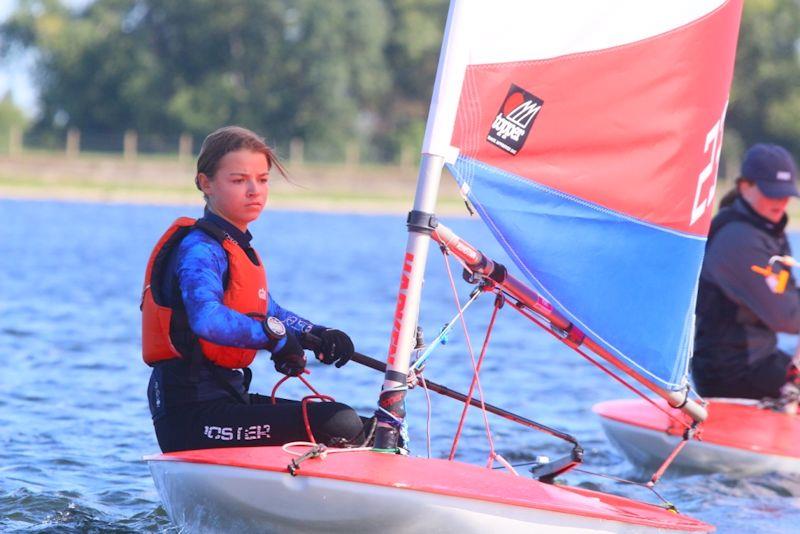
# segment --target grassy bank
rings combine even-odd
[[[165,204],[201,204],[203,199],[194,186],[192,165],[162,158],[142,158],[132,161],[117,157],[82,156],[77,158],[66,158],[60,154],[39,153],[13,157],[0,157],[0,197],[15,198]],[[270,205],[274,208],[373,213],[401,213],[410,210],[415,189],[416,169],[397,166],[289,165],[290,177],[287,181],[278,175],[271,180]],[[452,180],[447,176],[442,183],[439,206],[442,213],[457,214],[466,213],[463,202]]]
[[[70,158],[61,153],[36,152],[12,156],[0,155],[0,198],[14,198],[161,204],[202,204],[202,197],[193,184],[194,169],[192,162],[157,156],[141,156],[133,160],[113,155],[88,154]],[[270,204],[271,208],[366,213],[404,213],[411,209],[416,184],[417,170],[411,166],[385,165],[304,164],[295,166],[289,162],[290,179],[286,180],[277,174],[271,181]],[[452,178],[446,172],[442,180],[437,211],[443,215],[466,215],[467,211]],[[790,225],[795,230],[800,229],[800,198],[789,204]],[[718,200],[733,186],[732,182],[720,181],[717,192]]]

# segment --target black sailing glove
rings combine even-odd
[[[278,372],[288,376],[299,376],[305,368],[306,364],[306,357],[303,348],[298,340],[290,331],[286,331],[285,342],[281,348],[272,352],[271,358],[274,362],[275,368]]]
[[[354,352],[354,346],[352,341],[348,335],[342,331],[337,329],[332,329],[322,326],[315,326],[310,330],[311,335],[319,339],[319,342],[311,342],[304,338],[304,346],[314,351],[318,360],[328,365],[334,363],[337,368],[339,368],[346,364],[352,357]]]

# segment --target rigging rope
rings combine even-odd
[[[590,475],[608,479],[618,482],[636,486],[648,489],[660,500],[663,502],[667,509],[671,510],[678,513],[678,510],[676,506],[661,495],[652,485],[647,485],[649,484],[625,479],[601,473],[595,472],[580,468],[574,468],[575,471],[584,473]]]
[[[446,343],[447,336],[466,309],[475,302],[482,292],[480,291],[474,291],[471,295],[469,300],[459,310],[455,316],[445,325],[437,336],[414,362],[411,367],[414,371],[421,369],[432,354],[440,345]]]
[[[686,429],[681,440],[652,476],[646,486],[657,494],[653,487],[660,479],[663,474],[691,438],[699,435],[699,422],[689,423],[675,416],[639,390],[604,366],[596,359],[586,353],[575,343],[564,342],[580,355],[627,388],[644,399],[658,410],[665,414],[671,420]],[[522,315],[541,327],[559,340],[564,341],[556,332],[546,326],[543,321],[529,312],[518,301],[518,305],[514,306]],[[667,503],[670,507],[675,508],[671,503]],[[496,292],[500,293],[499,289],[495,288]],[[671,430],[668,426],[667,431]]]
[[[584,468],[574,467],[571,471],[580,472],[589,475],[612,480],[621,483],[636,486],[650,490],[657,498],[665,504],[666,508],[677,513],[678,511],[675,505],[662,496],[649,482],[640,482],[602,473],[591,471]],[[539,460],[534,460],[530,461],[511,464],[511,469],[515,468],[528,466],[538,464]],[[501,467],[497,467],[494,469],[498,469]]]
[[[359,452],[372,451],[371,447],[337,448],[330,448],[323,445],[310,442],[297,441],[284,444],[281,448],[285,453],[298,457],[292,459],[290,463],[287,465],[287,469],[292,476],[297,476],[297,471],[299,471],[301,463],[309,459],[318,458],[325,460],[328,454],[334,454],[350,452]],[[302,452],[291,451],[292,447],[309,447],[308,451]]]
[[[516,300],[517,304],[513,308],[554,337],[566,344],[582,357],[610,376],[615,380],[631,391],[645,400],[667,416],[677,424],[687,429],[691,428],[691,424],[677,417],[659,405],[652,399],[621,377],[606,367],[597,360],[575,345],[567,342],[547,324],[544,320],[540,319],[527,310],[522,303]],[[500,291],[498,288],[494,291]]]
[[[310,370],[306,369],[301,374],[295,376],[291,375],[287,375],[281,378],[275,385],[271,393],[271,404],[277,404],[277,399],[276,395],[278,390],[281,385],[291,378],[295,377],[299,379],[312,391],[314,395],[318,396],[322,395],[310,384],[310,382],[303,377],[302,374],[311,374]]]
[[[310,442],[314,445],[318,445],[311,429],[307,406],[310,401],[314,399],[326,402],[336,402],[332,396],[321,394],[313,387],[309,381],[302,376],[302,374],[310,374],[310,370],[306,369],[299,375],[287,375],[280,379],[275,385],[271,393],[271,404],[277,404],[277,399],[276,395],[278,390],[281,385],[291,378],[296,377],[311,390],[314,394],[303,397],[301,401],[301,412],[306,432]]]
[[[336,402],[332,396],[315,394],[303,397],[301,404],[301,408],[303,420],[307,434],[309,438],[309,441],[315,444],[317,443],[312,432],[308,415],[308,404],[311,400],[316,399],[325,402]]]
[[[440,247],[458,312],[454,318],[444,327],[434,342],[427,348],[410,369],[423,386],[427,403],[426,434],[427,456],[431,459],[431,428],[432,410],[428,387],[422,372],[424,363],[458,320],[461,324],[473,370],[473,376],[451,449],[449,459],[453,461],[466,418],[467,411],[472,402],[474,391],[477,386],[480,406],[488,443],[490,449],[486,467],[492,469],[494,460],[517,476],[515,466],[531,464],[525,463],[513,465],[496,452],[479,375],[498,314],[507,298],[511,298],[517,311],[549,333],[572,348],[577,353],[637,395],[643,398],[678,424],[687,428],[684,438],[646,484],[570,467],[588,474],[646,487],[671,509],[676,509],[653,488],[671,462],[694,434],[697,424],[691,425],[677,418],[657,404],[643,393],[579,348],[579,344],[560,336],[550,325],[522,303],[486,277],[472,293],[469,299],[462,308],[448,258],[450,254],[445,247]],[[334,401],[333,397],[321,394],[301,375],[296,376],[315,394],[304,397],[301,404],[304,423],[310,442],[290,442],[282,446],[285,452],[300,457],[287,467],[294,476],[302,461],[311,458],[324,458],[328,452],[352,452],[373,450],[371,447],[355,447],[340,449],[330,449],[316,442],[311,430],[306,406],[311,400]],[[495,295],[494,306],[478,359],[476,359],[463,312],[485,291],[492,291]],[[379,406],[380,413],[402,427],[401,431],[408,444],[406,421],[401,420]],[[272,390],[272,403],[276,403],[276,391],[290,376],[280,379]],[[312,448],[301,454],[289,449],[298,445]],[[410,389],[407,383],[391,388],[398,391]]]
[[[476,362],[472,354],[473,377],[467,393],[467,399],[464,404],[454,440],[452,445],[449,460],[454,459],[459,438],[462,431],[466,416],[474,391],[476,385],[479,385],[479,374],[486,352],[498,311],[500,307],[495,305],[484,340],[479,358]],[[494,446],[487,420],[485,406],[483,403],[483,395],[480,391],[481,399],[481,405],[485,421],[487,436],[490,447],[490,459],[494,452]]]
[[[511,467],[505,459],[496,451],[485,404],[483,391],[479,376],[480,369],[484,359],[498,313],[504,302],[504,298],[496,298],[491,318],[486,333],[479,358],[476,362],[471,341],[459,300],[458,293],[450,265],[449,254],[445,246],[440,247],[456,305],[459,310],[459,316],[465,335],[465,339],[473,370],[473,376],[456,433],[453,440],[449,460],[454,459],[458,443],[475,387],[477,387],[486,434],[490,450],[486,468],[491,468],[494,461],[498,461],[505,466]],[[511,472],[516,474],[512,467]]]

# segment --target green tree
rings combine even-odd
[[[145,131],[205,133],[224,123],[240,123],[277,138],[299,137],[340,146],[357,135],[360,114],[375,113],[391,83],[383,53],[388,29],[387,14],[382,3],[371,0],[326,1],[322,0],[193,0],[190,7],[181,0],[97,0],[80,13],[71,12],[58,0],[21,0],[18,9],[0,31],[6,53],[16,46],[34,48],[38,54],[37,78],[41,97],[40,128],[75,126],[82,129],[119,131],[130,128]]]
[[[784,145],[800,158],[800,59],[800,2],[796,0],[749,0],[745,3],[738,45],[734,79],[726,122],[726,136],[725,147],[727,159],[728,177],[734,178],[741,154],[746,147],[760,141],[774,142]]]
[[[381,130],[383,134],[379,140],[388,151],[396,153],[401,150],[418,151],[421,144],[436,72],[448,5],[447,0],[385,0],[392,24],[385,52],[390,67],[394,90],[386,96]]]
[[[130,129],[174,135],[185,130],[199,136],[224,123],[240,123],[282,142],[298,136],[313,145],[329,145],[340,152],[345,143],[354,140],[377,145],[386,153],[420,147],[447,8],[447,0],[192,0],[190,5],[181,0],[96,0],[80,12],[69,11],[60,0],[19,0],[18,8],[0,29],[0,53],[12,53],[19,47],[34,49],[38,58],[36,74],[40,98],[36,129],[43,130],[72,126],[91,131],[119,131]],[[800,0],[748,0],[745,5],[726,133],[725,168],[735,169],[743,147],[761,140],[781,143],[800,155],[800,56]]]
[[[21,134],[24,129],[27,125],[28,119],[23,111],[16,105],[10,92],[7,92],[0,101],[0,153],[6,152],[10,147],[12,131],[16,130]]]
[[[10,128],[14,127],[22,129],[27,125],[28,119],[22,109],[16,105],[10,92],[7,92],[0,101],[0,131],[7,132]]]

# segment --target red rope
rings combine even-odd
[[[578,347],[569,343],[564,343],[566,344],[585,359],[613,378],[615,380],[631,391],[645,400],[672,420],[685,428],[691,428],[691,424],[679,418],[660,406],[654,401],[622,378],[611,371],[594,358],[590,356]],[[563,339],[559,336],[544,322],[526,310],[517,306],[512,306],[521,314],[539,326],[555,338],[563,342]]]
[[[660,480],[666,470],[671,464],[675,458],[681,451],[688,442],[689,437],[685,437],[675,448],[654,474],[652,475],[651,479],[646,485],[651,488]]]
[[[476,363],[469,333],[463,314],[451,269],[446,248],[442,247],[441,249],[454,298],[464,333],[466,343],[471,360],[473,371],[473,377],[469,392],[453,442],[449,459],[453,461],[464,423],[466,414],[471,401],[474,387],[477,386],[487,438],[490,449],[488,467],[490,467],[496,455],[492,436],[484,401],[484,397],[479,377],[479,371],[483,361],[500,304],[496,301],[491,320],[487,330],[479,359]]]
[[[312,432],[308,415],[307,406],[309,401],[313,399],[330,402],[336,402],[332,396],[320,394],[301,374],[310,374],[310,370],[306,369],[299,375],[295,376],[314,393],[303,398],[301,402],[301,410],[306,431],[310,442],[316,445],[317,443]],[[279,387],[293,376],[287,375],[280,379],[273,388],[271,395],[271,400],[272,404],[277,404],[276,394]]]
[[[274,387],[271,393],[271,402],[273,405],[277,403],[276,396],[277,391],[282,384],[292,377],[288,375],[286,375],[277,382]]]
[[[275,385],[271,393],[271,403],[275,405],[277,401],[276,396],[277,391],[282,384],[295,376],[287,375],[280,379]],[[309,381],[302,376],[302,374],[311,374],[310,370],[304,369],[301,375],[296,375],[296,378],[300,379],[315,395],[321,395],[310,383]]]
[[[326,395],[322,395],[311,385],[309,381],[305,379],[302,375],[298,375],[297,378],[298,378],[317,396],[324,396]],[[310,375],[310,371],[306,370],[305,373]],[[330,399],[333,400],[333,398]]]
[[[317,443],[314,437],[311,429],[310,422],[308,417],[307,406],[309,401],[313,399],[317,399],[323,401],[334,402],[333,397],[327,395],[323,395],[315,394],[303,398],[301,403],[301,407],[305,428],[310,442],[316,445]]]
[[[460,419],[454,438],[449,457],[449,461],[454,459],[459,439],[464,425],[467,412],[470,405],[475,387],[479,380],[479,372],[483,362],[496,318],[500,307],[496,305],[493,310],[480,355],[477,362],[473,359],[473,377],[469,388]],[[494,447],[490,432],[487,426],[487,435],[490,447],[490,459],[494,454]],[[480,400],[482,409],[485,415],[485,407],[482,394]]]

